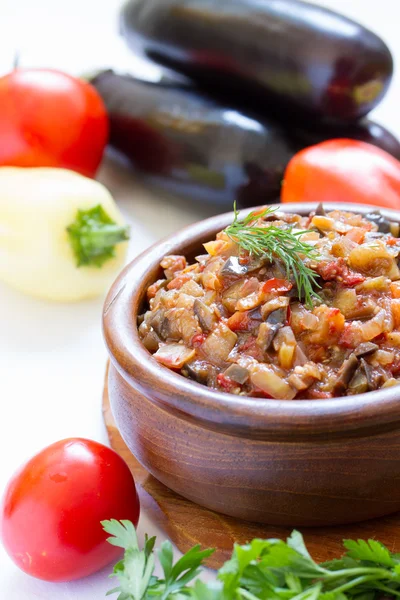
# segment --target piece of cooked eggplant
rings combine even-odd
[[[188,76],[205,88],[229,97],[240,97],[250,104],[260,106],[270,114],[271,110],[304,116],[310,119],[344,122],[354,121],[366,115],[385,95],[393,75],[393,60],[388,47],[378,36],[354,21],[327,9],[298,0],[192,0],[129,0],[122,9],[120,17],[120,29],[129,46],[136,52],[140,50],[149,58]]]
[[[347,389],[350,381],[351,381],[359,365],[359,360],[353,352],[344,362],[338,373],[337,379],[334,385],[333,390],[334,394],[343,395]]]

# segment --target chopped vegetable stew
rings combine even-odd
[[[193,264],[188,264],[184,256],[166,256],[161,262],[164,276],[147,289],[148,309],[140,318],[139,333],[144,345],[159,363],[213,389],[239,395],[287,400],[302,399],[323,399],[356,394],[400,384],[400,317],[399,224],[388,220],[377,211],[366,215],[337,211],[326,213],[321,205],[306,217],[270,209],[261,210],[240,221],[236,212],[234,224],[218,234],[214,240],[204,244],[205,253],[198,256]]]

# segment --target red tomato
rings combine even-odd
[[[133,478],[128,467],[121,457],[112,450],[94,441],[72,438],[55,443],[37,454],[16,473],[7,486],[0,512],[0,531],[4,547],[12,559],[23,571],[37,578],[55,582],[75,580],[93,573],[119,558],[120,550],[112,546],[106,541],[107,535],[103,530],[100,521],[113,518],[131,520],[136,526],[139,516],[139,502]]]
[[[0,78],[0,166],[43,167],[59,167],[73,170],[90,177],[94,175],[100,163],[108,137],[108,119],[105,107],[101,98],[93,86],[84,81],[54,70],[20,69]]]
[[[290,291],[293,287],[293,284],[285,279],[273,278],[264,283],[262,287],[262,293],[281,293]]]
[[[332,139],[304,149],[297,153],[290,161],[286,168],[281,195],[282,203],[297,202],[344,202],[368,204],[397,209],[400,207],[400,162],[385,151],[370,144],[358,140],[342,139]]]

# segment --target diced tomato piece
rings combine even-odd
[[[341,257],[334,261],[319,264],[316,269],[320,276],[326,281],[338,280],[350,287],[357,285],[365,281],[366,278],[361,274],[351,271],[346,264],[344,259]]]
[[[390,287],[393,299],[394,298],[400,298],[400,283],[399,281],[395,281],[391,283]]]
[[[168,270],[171,274],[182,270],[186,268],[187,264],[186,258],[181,255],[169,255],[164,257],[160,264],[163,269]]]
[[[233,332],[238,331],[249,331],[256,326],[257,322],[250,318],[249,311],[237,311],[228,319],[227,324],[228,326]]]
[[[207,335],[203,333],[199,333],[194,335],[191,341],[191,345],[194,347],[198,347],[202,345],[206,339],[207,337]]]
[[[342,275],[343,279],[343,283],[348,286],[352,287],[359,284],[364,282],[366,278],[362,275],[358,273],[352,272],[349,268],[346,273]]]
[[[217,381],[220,386],[227,392],[231,392],[233,389],[238,387],[238,384],[233,381],[227,376],[222,373],[220,373],[217,377]]]
[[[189,274],[180,274],[168,283],[167,287],[169,290],[174,289],[180,289],[183,285],[185,283],[191,279],[192,279],[191,275]]]
[[[341,312],[338,308],[331,307],[327,313],[328,325],[329,335],[336,335],[338,331],[342,331],[345,324],[344,322],[344,318]]]
[[[263,283],[261,290],[264,293],[284,293],[289,291],[293,288],[293,284],[289,281],[284,279],[273,278]]]
[[[256,338],[255,336],[251,336],[239,346],[238,350],[242,351],[240,352],[245,352],[254,348],[256,342]]]
[[[352,325],[351,323],[345,323],[344,328],[339,339],[338,344],[343,347],[349,349],[354,347],[354,337]]]
[[[251,334],[242,344],[237,347],[237,351],[252,357],[261,362],[264,360],[264,354],[260,346],[256,342],[256,337]]]
[[[239,257],[239,263],[242,265],[247,265],[250,261],[250,255],[251,254],[242,252]]]
[[[344,328],[345,322],[344,316],[338,308],[331,308],[325,305],[321,305],[313,310],[313,314],[318,318],[318,326],[304,337],[304,341],[309,344],[313,344],[318,347],[328,347],[335,344]]]
[[[362,243],[364,239],[366,231],[366,228],[354,227],[353,228],[345,234],[345,237],[358,244]]]
[[[150,285],[148,289],[147,290],[147,295],[148,299],[150,299],[154,298],[157,293],[165,283],[165,279],[159,279],[161,280],[157,280],[154,284]]]

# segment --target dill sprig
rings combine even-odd
[[[304,264],[304,258],[318,260],[319,254],[312,245],[308,244],[300,239],[306,231],[295,232],[292,227],[282,229],[273,225],[263,226],[258,226],[254,223],[274,213],[276,209],[269,207],[260,212],[252,212],[243,219],[239,221],[239,213],[234,203],[234,222],[226,228],[225,232],[231,240],[238,244],[241,249],[250,255],[267,257],[269,261],[278,260],[283,264],[288,279],[293,278],[296,285],[299,299],[304,298],[306,306],[311,308],[316,300],[321,300],[320,296],[316,293],[314,288],[320,288],[318,281],[318,275],[310,268]]]

